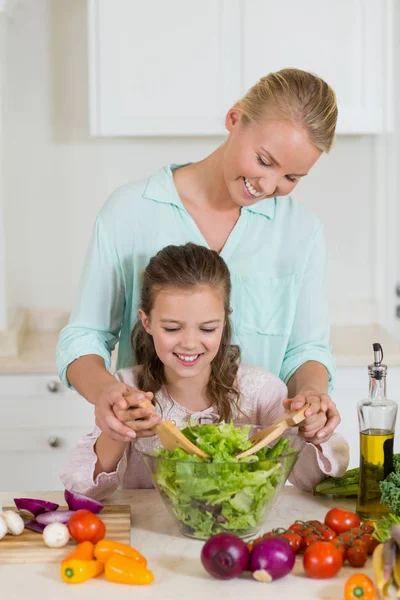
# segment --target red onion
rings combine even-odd
[[[37,515],[47,511],[52,511],[56,510],[59,506],[59,504],[52,502],[39,499],[29,498],[14,498],[14,502],[18,509],[28,511],[36,517]]]
[[[45,525],[43,524],[38,523],[36,520],[32,520],[25,522],[25,528],[33,531],[39,533],[43,533],[44,528],[45,530]]]
[[[250,568],[254,578],[260,581],[271,581],[283,577],[291,571],[295,562],[295,553],[288,542],[284,539],[276,537],[271,537],[257,542],[252,550],[250,558]]]
[[[209,574],[220,579],[230,579],[239,576],[245,570],[248,565],[249,559],[249,550],[241,538],[229,533],[219,533],[212,537],[204,544],[201,554],[201,560],[204,567]]]
[[[105,506],[99,502],[80,493],[69,490],[65,490],[64,495],[65,499],[70,510],[74,510],[85,509],[95,514],[99,513]]]
[[[67,510],[59,510],[57,511],[47,512],[37,516],[36,521],[41,524],[46,525],[56,522],[60,522],[64,524],[67,524],[72,515],[76,512],[75,511]]]

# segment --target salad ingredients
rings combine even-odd
[[[368,555],[367,549],[365,545],[358,545],[352,547],[348,549],[346,553],[346,557],[350,565],[357,568],[363,567],[367,561]]]
[[[45,543],[48,547],[55,548],[59,548],[64,546],[69,542],[70,536],[67,526],[60,522],[53,522],[45,527],[43,531],[43,539]]]
[[[99,502],[80,493],[69,490],[65,490],[64,497],[69,509],[73,511],[81,509],[85,509],[88,510],[94,514],[96,514],[102,511],[105,506]]]
[[[325,541],[317,541],[306,549],[303,558],[303,563],[304,569],[307,575],[312,578],[316,578],[320,579],[332,577],[338,573],[343,563],[342,557],[340,552],[332,543]]]
[[[25,527],[24,522],[21,516],[17,513],[12,510],[7,510],[5,511],[0,511],[0,515],[5,522],[7,526],[8,533],[16,536],[21,535]]]
[[[365,600],[374,600],[376,597],[376,589],[372,581],[367,575],[361,573],[352,575],[348,578],[345,584],[344,591],[344,600],[356,600],[360,599]]]
[[[47,525],[53,523],[62,523],[67,524],[74,513],[74,511],[66,510],[58,510],[56,511],[47,512],[39,514],[36,518],[36,521],[40,524]]]
[[[136,549],[128,545],[122,543],[116,542],[109,540],[102,540],[97,543],[95,547],[94,554],[95,557],[105,563],[111,556],[116,555],[124,556],[131,559],[137,561],[141,565],[145,567],[147,566],[147,562],[146,558],[139,553]]]
[[[255,544],[252,550],[250,558],[250,568],[255,579],[259,581],[271,581],[283,577],[289,573],[293,568],[295,560],[295,553],[288,542],[283,539],[275,537],[271,537]]]
[[[391,513],[383,516],[375,523],[374,528],[375,530],[373,536],[374,538],[383,543],[387,539],[391,537],[393,530],[394,538],[398,537],[398,530],[393,527],[400,525],[400,516],[397,516]],[[400,542],[399,545],[400,548]]]
[[[393,467],[394,469],[379,485],[381,492],[381,504],[387,504],[391,513],[398,515],[400,514],[400,454],[395,454],[393,458]]]
[[[78,544],[77,545],[72,552],[63,559],[63,562],[74,559],[83,560],[95,560],[94,551],[95,546],[89,541],[85,541]]]
[[[25,522],[25,529],[31,530],[37,533],[43,533],[44,530],[46,526],[37,522],[36,520],[32,520]]]
[[[154,452],[155,459],[151,467],[156,485],[174,515],[187,529],[187,533],[195,537],[206,539],[217,533],[227,531],[240,535],[248,535],[256,531],[264,514],[266,506],[272,501],[285,481],[299,453],[289,448],[289,441],[283,438],[272,448],[264,448],[254,455],[238,460],[235,454],[252,446],[248,436],[251,426],[236,427],[232,424],[187,426],[182,433],[212,458],[208,462],[179,449],[170,452],[163,448],[157,448]]]
[[[355,513],[338,508],[334,508],[329,510],[325,517],[325,524],[333,530],[336,534],[340,534],[350,529],[360,526],[360,521],[359,517]]]
[[[113,555],[105,562],[105,576],[108,581],[119,583],[141,585],[146,585],[152,583],[154,580],[154,575],[151,571],[136,561],[125,556]],[[96,561],[101,565],[101,561]]]
[[[0,540],[8,533],[8,529],[7,524],[4,518],[0,515]]]
[[[44,500],[31,498],[14,498],[14,502],[19,510],[24,510],[31,513],[35,518],[37,515],[47,511],[52,511],[56,510],[60,506],[56,503]]]
[[[78,542],[89,541],[93,543],[97,543],[105,537],[106,529],[104,522],[96,515],[89,511],[84,509],[81,509],[74,512],[68,522],[68,528],[70,533],[74,540]]]
[[[392,582],[393,578],[393,573],[388,564],[385,565],[383,544],[379,544],[374,551],[372,557],[372,564],[374,575],[375,582],[379,595],[380,599],[386,599],[390,600],[389,592],[389,588]]]
[[[340,477],[328,477],[316,485],[314,492],[318,495],[331,495],[345,497],[357,497],[359,484],[359,467],[346,471],[344,475]]]
[[[249,552],[245,543],[238,537],[229,533],[219,533],[210,538],[203,546],[201,554],[201,560],[204,567],[209,574],[220,579],[230,579],[238,576],[247,568],[249,561]]]
[[[60,568],[62,579],[67,583],[75,584],[80,583],[97,576],[103,571],[104,567],[102,562],[95,560],[88,560],[72,559],[67,561],[63,561]]]

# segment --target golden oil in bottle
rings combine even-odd
[[[359,402],[357,406],[360,432],[360,471],[357,507],[356,512],[362,520],[374,520],[389,512],[389,507],[381,503],[381,493],[379,483],[393,471],[393,454],[395,425],[397,413],[397,403],[387,398],[386,393],[386,382],[387,366],[382,364],[383,352],[380,343],[373,343],[374,364],[368,366],[369,378],[369,394],[367,399]]]
[[[375,429],[369,429],[360,433],[360,471],[359,492],[357,508],[357,513],[362,520],[376,519],[389,512],[389,506],[381,504],[381,493],[379,484],[393,469],[393,451],[394,433],[387,430]]]

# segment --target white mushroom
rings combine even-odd
[[[0,515],[0,540],[7,534],[8,530],[6,522],[4,518]]]
[[[70,536],[68,528],[65,524],[59,522],[55,522],[46,526],[43,532],[43,538],[45,543],[48,547],[55,548],[59,548],[64,546],[69,542]]]
[[[8,531],[10,533],[13,535],[21,535],[24,530],[24,522],[21,516],[17,513],[11,510],[8,510],[0,513],[0,515],[7,525]]]

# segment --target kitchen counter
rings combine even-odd
[[[247,597],[257,600],[265,600],[265,598],[339,600],[343,597],[343,586],[348,576],[360,571],[347,566],[343,567],[339,574],[333,578],[325,580],[313,580],[305,576],[299,557],[293,571],[286,577],[271,583],[260,583],[246,577],[225,581],[213,579],[205,572],[200,561],[200,554],[203,542],[192,540],[181,536],[175,524],[155,490],[118,491],[109,499],[109,503],[132,504],[132,525],[131,544],[147,557],[149,565],[155,575],[155,581],[151,586],[139,587],[108,583],[103,576],[71,587],[60,579],[58,564],[1,565],[1,549],[0,556],[2,587],[2,597],[8,600],[54,598],[61,600],[73,598],[107,600],[115,594],[121,600],[135,598],[157,600],[203,600],[207,598],[213,600],[222,593],[231,600],[242,600]],[[325,514],[333,505],[332,500],[317,498],[299,491],[294,486],[286,486],[261,531],[282,526],[288,526],[297,519],[323,519]],[[17,492],[0,492],[0,503],[11,506],[13,497],[28,496],[62,502],[62,492]],[[335,506],[352,509],[355,504],[348,500],[335,501]],[[372,578],[371,559],[362,571]]]
[[[353,367],[360,366],[365,367],[371,363],[371,353],[372,343],[378,341],[383,345],[385,356],[384,363],[391,367],[400,365],[400,341],[392,337],[381,327],[377,325],[366,325],[364,326],[344,326],[332,327],[331,334],[331,340],[334,356],[338,367]],[[58,336],[58,331],[29,331],[25,336],[20,355],[12,357],[0,358],[0,374],[53,374],[57,372],[55,360],[55,355]],[[113,360],[114,366],[116,357],[114,352]]]

